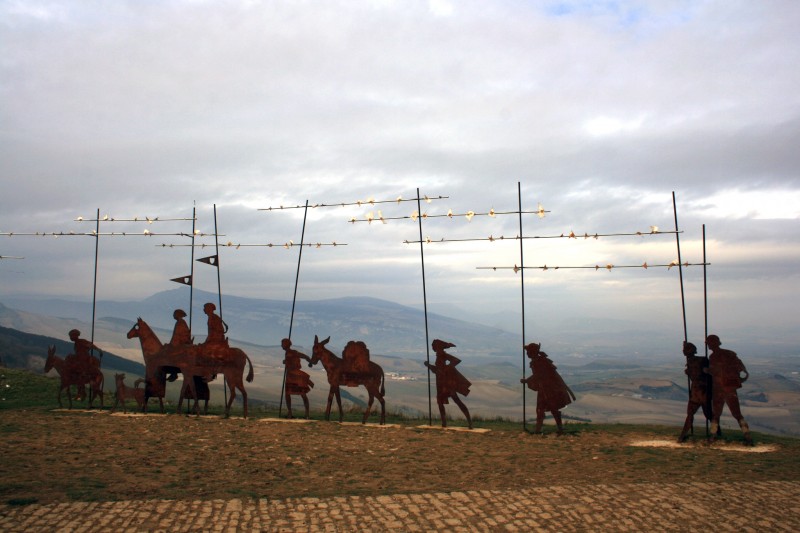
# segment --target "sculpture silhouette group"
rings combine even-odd
[[[146,369],[145,408],[150,397],[158,397],[162,412],[167,374],[171,382],[178,372],[183,374],[184,378],[178,402],[178,412],[182,411],[183,399],[194,400],[193,412],[198,412],[198,401],[203,398],[208,405],[209,392],[207,383],[216,378],[217,374],[223,375],[230,394],[225,407],[225,416],[229,416],[238,389],[242,396],[244,418],[248,415],[247,393],[244,386],[244,369],[247,364],[250,368],[245,380],[252,383],[254,375],[251,361],[245,352],[238,348],[230,347],[225,336],[226,327],[220,317],[214,313],[215,307],[211,302],[203,306],[208,318],[209,335],[204,343],[193,344],[190,332],[183,318],[187,315],[181,309],[173,313],[176,323],[170,343],[164,346],[147,323],[140,317],[128,333],[127,338],[139,338]]]
[[[204,413],[208,411],[209,383],[221,373],[230,392],[224,408],[228,417],[238,389],[242,396],[244,417],[248,416],[248,404],[244,381],[252,382],[254,374],[251,360],[241,349],[228,346],[227,326],[217,313],[213,302],[204,305],[209,333],[203,343],[194,343],[184,310],[174,310],[175,327],[169,343],[164,344],[140,316],[127,334],[128,339],[139,338],[145,366],[145,377],[131,387],[124,384],[125,374],[116,374],[115,410],[120,402],[126,410],[125,400],[135,400],[139,408],[145,412],[150,398],[157,398],[163,414],[167,382],[176,381],[178,373],[184,375],[176,411],[181,412],[184,399],[195,402],[190,411],[199,413],[199,400],[205,400]],[[385,377],[383,369],[370,359],[369,349],[363,341],[348,341],[340,358],[327,348],[330,337],[321,341],[315,336],[311,357],[292,348],[291,339],[281,340],[285,364],[284,392],[289,418],[294,418],[290,397],[299,395],[304,403],[304,418],[309,418],[309,393],[314,386],[309,374],[302,369],[303,359],[312,367],[320,362],[326,373],[329,388],[325,416],[328,421],[334,397],[342,420],[341,387],[365,387],[369,398],[361,421],[366,424],[376,398],[380,404],[380,423],[385,424]],[[689,382],[689,399],[679,441],[684,442],[692,430],[695,413],[700,409],[711,424],[710,439],[720,436],[719,423],[725,404],[739,424],[746,443],[752,443],[749,427],[741,412],[737,391],[750,376],[735,352],[722,348],[718,335],[708,335],[705,343],[711,351],[710,357],[700,357],[694,344],[684,341],[683,350]],[[62,359],[56,355],[54,345],[48,348],[45,372],[55,369],[61,377],[57,400],[62,407],[62,394],[66,390],[70,408],[73,400],[71,387],[76,386],[76,399],[84,398],[87,385],[89,408],[98,396],[102,407],[104,377],[99,365],[103,352],[90,341],[81,338],[78,329],[68,332],[75,351]],[[577,399],[538,342],[524,346],[532,374],[519,381],[537,393],[535,433],[541,433],[546,413],[551,412],[559,435],[564,431],[561,410]],[[462,412],[469,428],[474,428],[470,412],[461,397],[469,396],[471,383],[457,368],[462,360],[446,351],[456,345],[436,338],[431,344],[436,356],[434,363],[423,363],[436,378],[436,397],[442,427],[447,427],[446,405],[452,400]],[[245,365],[250,369],[245,378]]]
[[[720,420],[724,406],[728,406],[732,416],[736,419],[743,433],[743,438],[746,444],[752,444],[752,439],[748,425],[741,412],[737,391],[749,377],[746,368],[735,352],[722,348],[719,336],[711,334],[706,339],[706,345],[712,352],[709,358],[697,356],[697,347],[692,343],[684,342],[683,351],[686,361],[685,372],[689,379],[689,396],[686,419],[678,440],[684,443],[692,430],[694,415],[701,407],[705,417],[710,423],[709,439],[713,441],[721,435]]]

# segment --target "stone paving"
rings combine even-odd
[[[345,496],[329,498],[294,498],[283,500],[139,501],[72,503],[0,507],[0,532],[57,531],[89,532],[250,531],[591,531],[800,531],[800,482],[767,481],[750,483],[662,483],[540,487],[516,491],[483,491],[373,496]]]

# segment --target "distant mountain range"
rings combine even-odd
[[[310,347],[315,335],[324,338],[330,336],[333,345],[343,346],[348,340],[363,340],[375,354],[418,358],[425,353],[425,317],[422,311],[380,299],[355,297],[313,301],[298,301],[291,326],[293,343]],[[222,317],[229,326],[228,338],[265,346],[276,346],[289,334],[291,318],[291,302],[228,296],[223,298]],[[478,357],[490,357],[521,354],[521,336],[500,329],[433,314],[428,314],[429,340],[441,338],[457,344],[459,354]],[[97,301],[96,320],[122,320],[132,323],[140,316],[151,326],[170,331],[174,324],[172,313],[177,307],[188,311],[188,293],[180,288],[158,293],[138,301]],[[2,303],[11,308],[35,314],[91,322],[91,303],[60,299],[4,298]],[[201,309],[205,302],[217,302],[217,294],[195,290],[193,297],[192,329],[197,341],[202,341],[206,333],[206,318]]]

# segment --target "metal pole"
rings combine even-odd
[[[190,277],[191,282],[189,286],[190,288],[189,322],[190,333],[192,331],[193,303],[194,267],[195,236],[196,226],[196,205],[193,205],[192,225],[191,246],[191,254]]]
[[[301,233],[300,250],[299,250],[293,298],[290,319],[290,325],[288,338],[291,340],[293,325],[293,320],[296,302],[297,293],[299,281],[299,277],[302,255],[304,244],[304,235],[307,217],[308,199],[305,203],[304,215]],[[284,371],[280,396],[279,405],[279,418],[282,413],[282,407],[285,389],[287,372],[286,366],[284,364]]]
[[[217,273],[218,289],[218,305],[220,318],[224,325],[221,293],[221,281],[219,255],[218,238],[219,235],[217,223],[216,204],[213,204],[214,220],[215,248]],[[225,379],[223,377],[223,384],[224,400],[226,408],[228,403],[227,384]]]
[[[525,361],[526,354],[525,349],[526,330],[525,327],[525,304],[524,281],[524,262],[523,243],[522,212],[521,185],[518,181],[518,203],[519,225],[520,247],[520,259],[521,291],[522,334],[522,375],[524,380],[526,374]],[[527,431],[526,408],[526,384],[522,383],[523,414],[523,430]]]
[[[684,285],[682,271],[681,249],[680,244],[675,192],[673,190],[672,195],[676,242],[677,247],[681,298],[682,314],[684,338],[684,343],[688,342],[688,338],[686,314],[685,304]],[[687,373],[687,393],[690,400],[691,398],[691,380]],[[691,433],[693,436],[693,425],[692,423]]]
[[[705,356],[707,362],[708,360],[708,347],[705,341],[708,335],[708,309],[707,286],[707,269],[706,246],[706,240],[705,223],[702,226],[703,252],[703,264],[704,298],[704,333],[703,342],[705,349]],[[712,380],[708,377],[706,377],[707,384],[706,393],[706,397],[707,409],[710,414],[711,411],[711,396],[712,392],[711,388]],[[709,438],[709,421],[706,417],[706,437]]]
[[[422,217],[420,197],[420,191],[417,187],[418,220],[420,240],[421,272],[422,270],[423,301],[424,307],[425,335],[426,357],[427,365],[430,365],[430,353],[429,330],[428,324],[427,301],[425,271],[422,226]],[[432,411],[431,388],[431,372],[429,366],[427,366],[428,403],[429,405],[429,425],[432,425]]]
[[[94,354],[94,338],[95,328],[96,306],[97,282],[99,247],[99,239],[100,233],[99,229],[100,225],[100,208],[97,209],[96,224],[96,232],[95,236],[96,240],[95,252],[94,269],[93,294],[92,319],[91,334],[91,341],[92,345],[90,349],[90,353]]]

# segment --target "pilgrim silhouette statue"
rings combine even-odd
[[[686,365],[685,372],[689,379],[689,397],[685,422],[678,440],[680,442],[684,442],[692,429],[695,413],[701,408],[705,417],[708,421],[712,419],[709,392],[711,388],[710,381],[710,376],[706,371],[709,366],[709,360],[705,357],[697,355],[697,347],[692,343],[684,341],[683,346],[683,353],[686,358]]]
[[[706,371],[711,377],[712,416],[710,440],[716,439],[722,412],[726,404],[729,408],[732,416],[737,420],[742,431],[745,444],[752,444],[752,439],[748,425],[741,412],[737,391],[748,378],[749,374],[742,362],[734,351],[722,348],[720,338],[716,335],[709,335],[706,339],[706,344],[712,352],[709,358],[709,365]]]
[[[541,344],[532,343],[524,347],[530,360],[529,364],[533,374],[527,378],[520,379],[521,383],[527,384],[528,388],[537,392],[536,419],[535,433],[541,433],[546,411],[550,411],[557,425],[557,431],[559,435],[563,434],[563,428],[560,410],[575,400],[575,395],[566,384],[557,371],[555,366],[546,353],[540,350]]]
[[[104,353],[95,345],[90,341],[80,337],[81,333],[78,329],[71,329],[68,334],[69,338],[74,344],[73,353],[65,356],[65,363],[70,372],[81,380],[85,380],[84,383],[88,382],[100,369],[101,364],[99,359],[94,357],[91,352],[96,349],[101,359]],[[77,388],[76,400],[83,400],[86,396],[86,388],[84,384],[80,384]]]
[[[436,358],[433,365],[426,361],[425,364],[436,377],[437,401],[440,413],[442,427],[447,427],[447,422],[445,406],[451,398],[461,410],[467,421],[469,429],[473,428],[471,417],[468,409],[458,395],[468,396],[472,383],[455,368],[462,360],[446,352],[447,348],[456,347],[453,343],[447,342],[436,338],[432,343]]]
[[[288,413],[288,418],[294,418],[291,405],[291,395],[298,395],[302,398],[305,410],[305,418],[309,419],[309,402],[307,394],[314,386],[309,374],[303,371],[301,360],[306,360],[311,366],[311,358],[305,354],[293,349],[291,339],[285,338],[281,340],[281,345],[285,353],[285,357],[283,361],[286,370],[285,387],[285,397]]]

